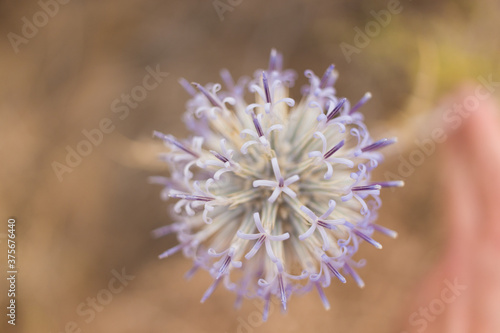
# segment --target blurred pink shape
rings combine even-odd
[[[493,333],[500,332],[500,123],[498,117],[498,107],[490,98],[481,102],[480,107],[466,118],[458,129],[451,133],[442,148],[441,175],[442,199],[444,216],[449,239],[442,258],[423,283],[416,297],[413,309],[420,315],[413,315],[413,323],[408,326],[406,332],[473,333]],[[445,308],[438,316],[424,310],[438,299],[446,299]],[[464,87],[453,96],[452,100],[459,101],[474,93],[469,87]],[[458,286],[458,291],[450,287],[450,283]]]

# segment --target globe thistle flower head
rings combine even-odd
[[[267,316],[271,297],[279,299],[284,310],[291,295],[316,289],[326,309],[330,306],[323,290],[335,280],[345,283],[351,279],[361,287],[365,285],[356,270],[365,264],[353,258],[363,241],[380,250],[379,234],[395,237],[396,233],[375,223],[377,210],[381,205],[380,192],[382,188],[403,186],[401,181],[375,182],[370,179],[371,172],[382,160],[381,149],[395,142],[391,139],[372,140],[359,109],[372,97],[368,92],[353,107],[347,99],[337,97],[334,85],[337,75],[332,64],[321,77],[308,70],[305,75],[309,82],[303,87],[301,99],[292,99],[288,94],[296,79],[296,72],[282,69],[282,56],[273,49],[267,70],[257,70],[252,79],[242,78],[235,82],[227,70],[221,72],[224,88],[219,84],[202,85],[181,79],[180,83],[192,97],[187,103],[184,120],[193,137],[183,140],[154,131],[154,136],[162,140],[169,150],[160,157],[169,166],[169,177],[153,177],[152,181],[164,185],[162,197],[173,201],[172,216],[174,223],[154,230],[156,237],[176,233],[179,244],[161,254],[160,259],[181,252],[194,261],[193,269],[187,273],[188,278],[200,268],[209,272],[214,281],[202,298],[203,303],[220,284],[237,294],[237,305],[244,298],[260,298],[265,301],[264,320]],[[249,104],[249,96],[254,96]]]

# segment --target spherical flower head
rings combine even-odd
[[[265,301],[264,316],[266,320],[271,296],[279,299],[284,310],[292,294],[317,290],[325,308],[330,308],[322,288],[328,287],[333,279],[345,283],[350,276],[361,288],[364,284],[356,269],[365,264],[353,258],[362,242],[366,242],[378,249],[382,248],[375,231],[393,237],[396,233],[375,223],[377,211],[381,204],[380,193],[381,188],[403,186],[401,181],[374,182],[370,180],[371,171],[382,161],[380,149],[397,141],[393,139],[372,140],[359,109],[372,97],[368,92],[353,106],[344,98],[337,97],[333,86],[337,75],[332,64],[320,78],[311,71],[304,72],[310,82],[302,90],[302,97],[296,100],[289,97],[289,88],[293,86],[296,75],[292,70],[282,70],[282,56],[273,49],[268,69],[257,71],[252,80],[243,78],[235,82],[227,70],[221,72],[224,88],[219,84],[202,85],[181,79],[181,83],[192,97],[188,102],[184,120],[194,136],[184,141],[155,131],[155,136],[164,141],[169,150],[161,156],[170,169],[169,177],[153,177],[154,181],[164,186],[163,198],[176,200],[172,208],[174,223],[154,230],[156,237],[176,232],[179,244],[160,255],[162,259],[180,251],[195,262],[189,276],[200,268],[207,270],[214,280],[201,300],[206,300],[220,283],[237,294],[237,305],[244,298],[261,298]],[[255,97],[251,104],[244,100],[250,93]]]

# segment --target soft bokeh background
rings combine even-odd
[[[386,9],[388,1],[297,1],[242,0],[220,20],[212,1],[109,0],[93,1],[74,0],[60,7],[56,15],[15,53],[6,35],[11,31],[20,35],[24,16],[31,20],[40,7],[35,1],[0,1],[0,134],[1,168],[0,213],[2,220],[0,233],[5,237],[7,217],[17,217],[18,263],[18,322],[14,330],[1,319],[1,332],[66,332],[67,323],[73,321],[84,332],[274,332],[279,329],[284,332],[396,332],[407,314],[416,284],[440,256],[444,235],[441,219],[436,153],[429,157],[406,180],[406,188],[385,192],[379,222],[400,232],[398,240],[383,239],[384,249],[379,252],[365,246],[357,258],[367,257],[369,263],[361,272],[367,287],[361,291],[352,283],[331,286],[326,291],[333,308],[326,313],[315,293],[292,299],[287,316],[275,309],[265,325],[256,320],[260,306],[247,301],[241,310],[233,310],[233,295],[221,288],[204,305],[198,302],[211,280],[204,271],[188,282],[182,278],[191,263],[178,255],[160,262],[156,255],[176,243],[174,237],[152,241],[149,230],[169,222],[165,203],[159,199],[159,188],[148,184],[146,177],[164,172],[155,156],[163,147],[150,136],[155,129],[181,136],[186,134],[180,119],[187,96],[176,80],[181,76],[202,83],[217,81],[219,69],[226,67],[236,76],[253,73],[254,69],[265,67],[272,46],[283,52],[286,66],[301,73],[308,68],[320,73],[333,61],[341,74],[337,86],[339,93],[355,101],[369,89],[375,97],[364,110],[375,137],[384,133],[400,136],[400,144],[387,150],[389,156],[377,174],[382,179],[384,170],[396,173],[400,157],[415,149],[414,138],[426,137],[435,101],[462,80],[499,73],[498,1],[433,0],[401,1],[403,10],[348,63],[339,46],[343,42],[353,44],[354,27],[362,28],[373,19],[369,11]],[[60,182],[51,167],[54,161],[64,163],[67,145],[73,148],[84,138],[81,131],[95,129],[103,118],[110,118],[116,128]],[[122,120],[110,110],[112,101],[142,82],[147,66],[158,66],[170,75]],[[108,286],[114,268],[136,277],[88,324],[76,312],[78,305]],[[0,304],[3,309],[7,305],[4,285],[6,241],[0,234],[2,275]],[[253,327],[244,327],[250,316]]]

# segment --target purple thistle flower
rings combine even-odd
[[[396,232],[376,224],[377,210],[381,205],[380,192],[383,188],[404,186],[402,181],[371,181],[370,174],[382,159],[380,150],[397,141],[393,139],[374,140],[370,135],[358,110],[371,98],[368,92],[352,107],[347,98],[337,98],[334,84],[338,76],[333,65],[329,66],[320,78],[309,70],[304,73],[310,83],[301,89],[304,95],[298,102],[288,96],[288,89],[294,85],[296,76],[292,70],[282,70],[282,55],[272,50],[268,69],[256,71],[253,80],[242,78],[235,81],[227,70],[220,72],[225,88],[218,84],[190,84],[184,79],[179,80],[191,97],[184,117],[187,127],[195,134],[191,140],[181,140],[155,131],[154,136],[162,140],[170,150],[161,156],[171,170],[170,177],[154,177],[151,181],[163,185],[162,198],[176,201],[172,210],[175,223],[154,230],[155,237],[176,233],[179,244],[161,254],[161,259],[180,251],[195,262],[188,276],[200,269],[207,270],[214,280],[202,298],[203,302],[221,285],[237,294],[237,305],[244,297],[264,299],[264,319],[267,318],[270,298],[277,297],[285,311],[291,295],[316,289],[326,309],[330,306],[323,289],[330,285],[332,278],[343,283],[354,280],[361,288],[364,283],[357,271],[365,262],[353,259],[363,241],[381,249],[378,234],[396,237]],[[246,100],[249,92],[255,99],[249,104]]]

